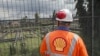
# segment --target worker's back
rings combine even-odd
[[[73,38],[73,34],[71,32],[59,30],[57,30],[52,32],[51,31],[49,38],[50,36],[50,47],[52,52],[54,53],[58,53],[65,54],[65,56],[68,52],[70,47],[70,44]]]
[[[64,55],[67,56],[69,52],[70,53],[70,51],[69,51],[71,46],[72,41],[74,37],[74,33],[68,31],[60,30],[56,30],[54,31],[49,33],[49,36],[45,36],[49,39],[49,41],[45,38],[44,37],[44,42],[48,42],[50,44],[45,43],[45,45],[46,49],[44,51],[43,49],[43,45],[41,45],[40,51],[41,53],[45,51],[48,51],[48,44],[49,46],[50,52],[57,54],[62,54],[64,56]],[[74,48],[72,52],[72,56],[88,56],[85,46],[81,38],[79,36],[78,39],[76,43],[75,42],[75,46],[73,46]]]

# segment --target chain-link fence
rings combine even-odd
[[[67,8],[71,10],[73,13],[74,21],[71,25],[71,29],[73,33],[74,32],[80,35],[83,39],[85,43],[88,50],[89,56],[99,56],[100,54],[100,50],[99,45],[100,47],[99,41],[100,43],[99,39],[100,33],[99,35],[100,29],[99,30],[100,26],[99,20],[100,22],[100,16],[95,13],[96,12],[94,8],[95,5],[93,4],[97,3],[96,1],[86,0],[68,0],[0,0],[0,56],[40,56],[39,51],[39,47],[42,39],[46,33],[55,29],[56,27],[55,22],[54,18],[55,19],[54,13],[58,10],[63,8]],[[76,7],[77,9],[74,8]],[[84,9],[85,7],[85,11]],[[99,15],[99,12],[98,13]]]

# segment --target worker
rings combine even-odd
[[[79,35],[72,32],[71,32],[69,28],[70,28],[70,25],[73,21],[73,19],[71,11],[67,9],[62,9],[57,12],[56,13],[56,18],[57,24],[58,26],[56,30],[55,28],[55,30],[48,33],[46,35],[42,41],[41,45],[40,46],[40,52],[41,56],[88,56],[88,55],[85,44],[84,43],[82,39]]]

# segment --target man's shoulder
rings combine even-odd
[[[72,34],[76,36],[78,36],[80,35],[74,32],[70,32],[68,33]]]

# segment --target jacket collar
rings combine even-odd
[[[58,26],[57,30],[62,30],[69,31],[70,29],[68,27],[62,26]]]

